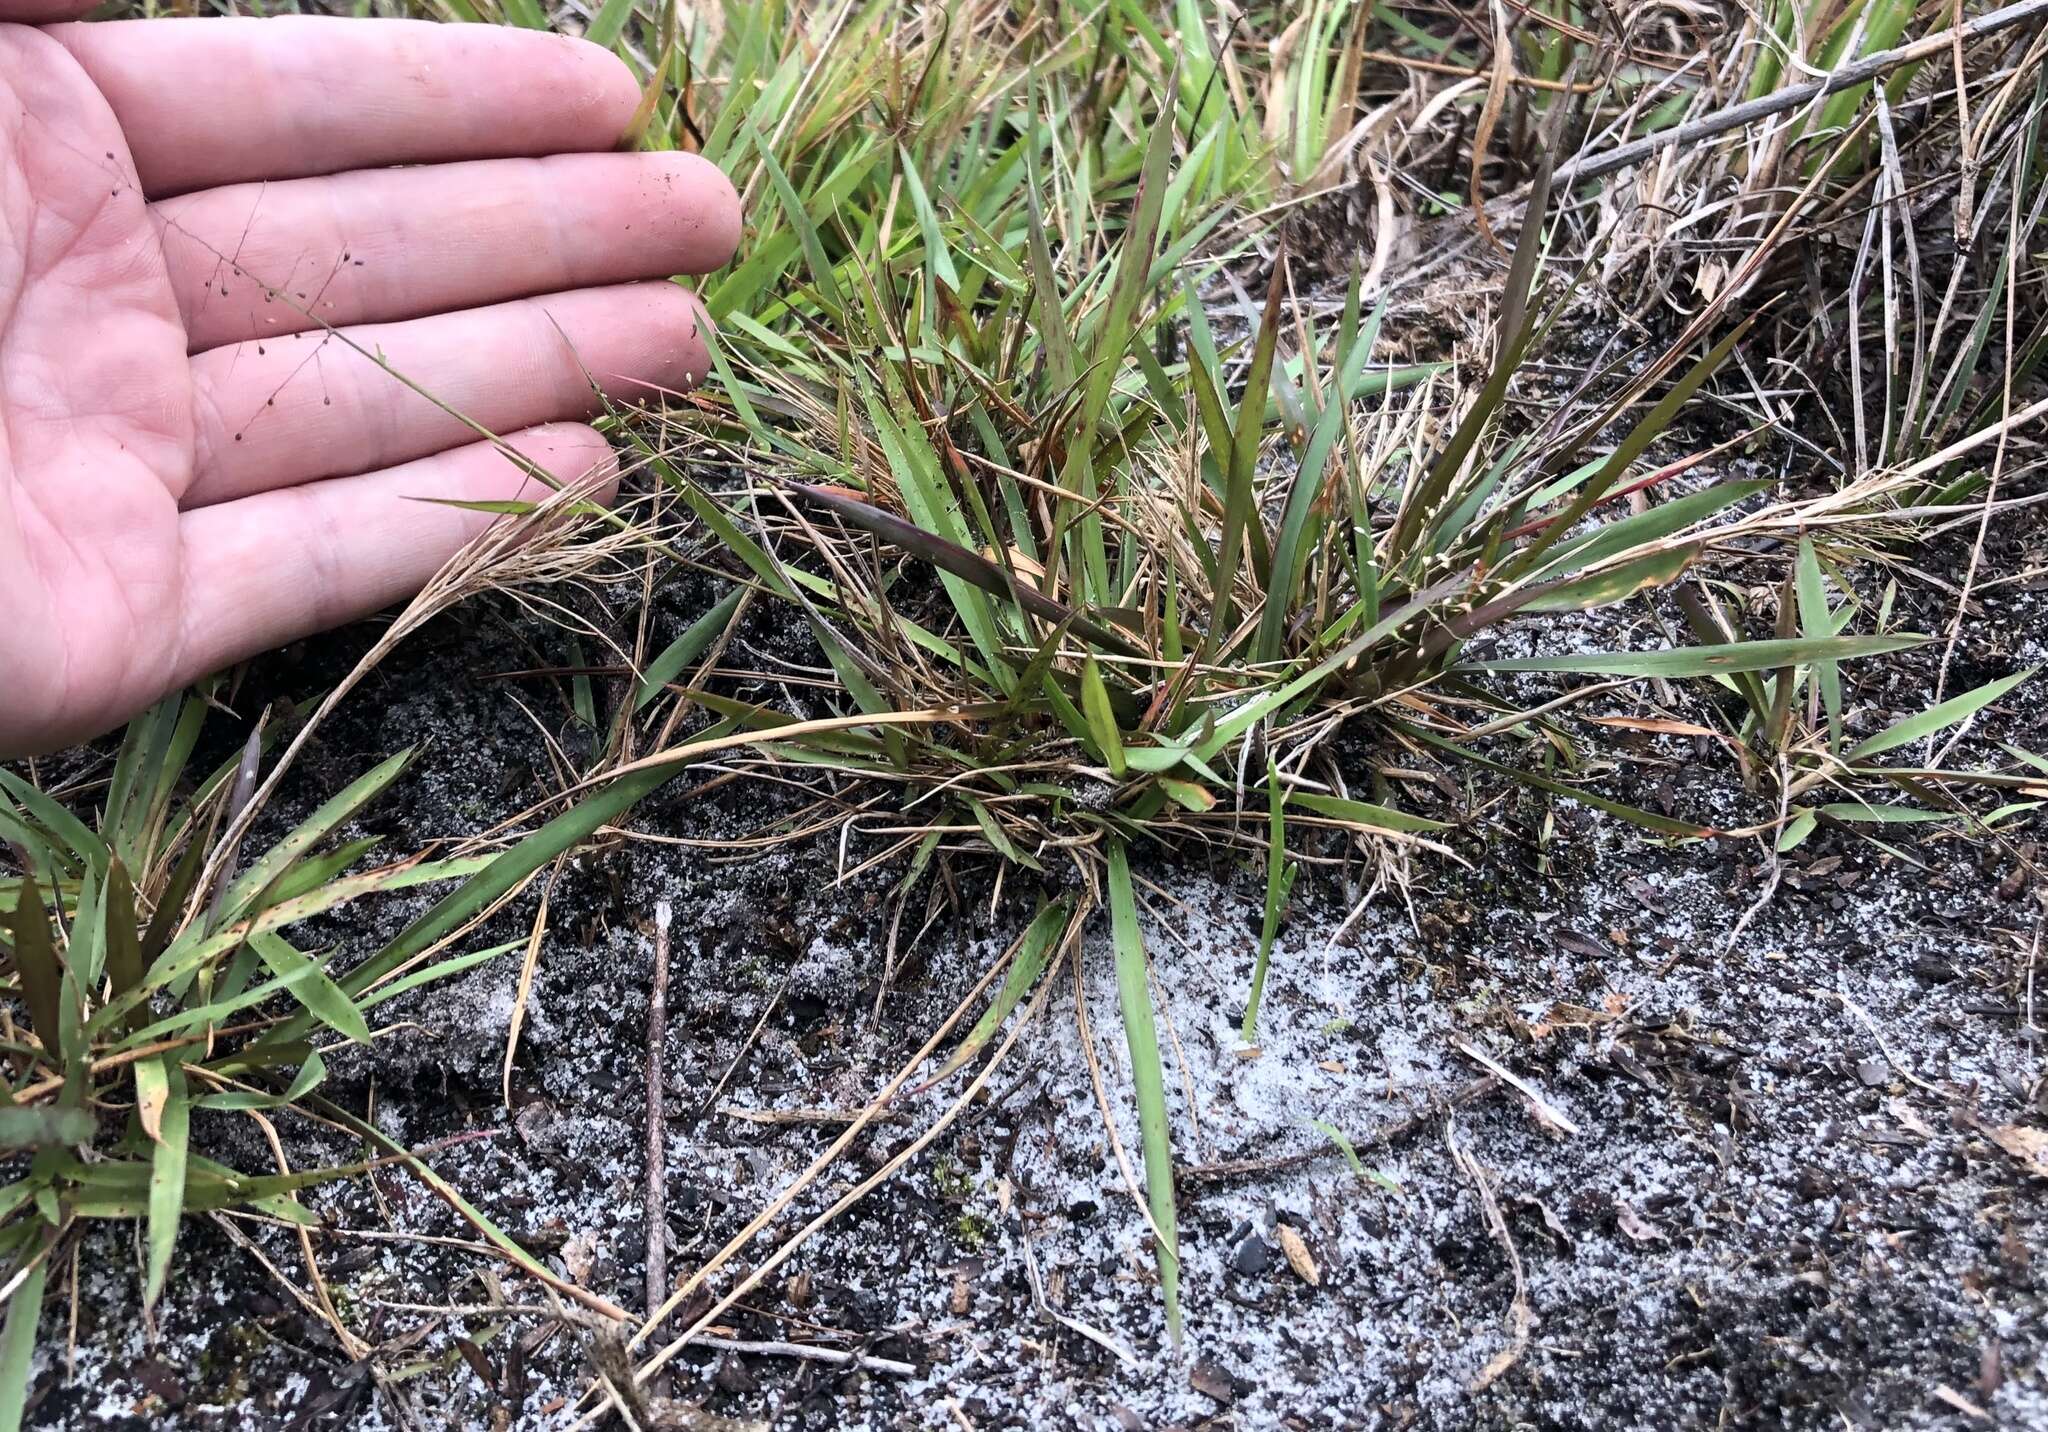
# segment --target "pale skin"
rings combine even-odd
[[[60,24],[79,0],[0,0],[0,758],[46,751],[107,731],[168,691],[264,650],[379,610],[411,594],[493,517],[420,499],[537,499],[549,487],[394,373],[507,443],[554,480],[610,486],[617,458],[587,422],[607,400],[647,401],[700,383],[709,365],[701,307],[672,277],[720,267],[739,241],[739,201],[723,175],[692,155],[617,152],[640,95],[618,59],[578,40],[487,26],[292,18]]]

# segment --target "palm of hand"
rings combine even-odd
[[[694,298],[661,277],[723,263],[737,237],[737,203],[722,176],[689,156],[586,153],[613,145],[638,99],[628,73],[603,51],[546,36],[378,21],[153,21],[44,29],[0,23],[0,614],[0,754],[44,748],[106,729],[168,690],[253,652],[374,610],[414,590],[488,517],[412,498],[537,496],[543,489],[445,409],[404,387],[368,351],[565,482],[611,471],[606,443],[581,423],[607,395],[635,398],[689,386],[707,367]],[[54,0],[0,0],[0,21],[30,5]],[[516,115],[482,103],[511,89]]]

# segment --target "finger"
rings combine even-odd
[[[459,501],[542,500],[552,490],[487,444],[478,443],[376,473],[269,492],[182,515],[184,621],[176,682],[189,682],[260,651],[378,611],[417,592],[452,554],[496,519],[490,514],[441,505],[427,498]],[[599,497],[609,498],[617,460],[601,436],[582,424],[536,427],[509,437],[510,446],[561,483],[600,482]]]
[[[639,402],[696,385],[708,370],[702,311],[693,295],[669,282],[575,291],[405,322],[245,343],[200,354],[191,361],[197,434],[195,480],[179,499],[189,509],[295,484],[386,467],[476,440],[475,424],[492,433],[600,413],[604,399]]]
[[[82,15],[97,7],[104,0],[0,0],[0,23],[40,24],[69,19]]]
[[[563,156],[348,173],[330,177],[212,189],[152,206],[193,352],[245,339],[337,325],[404,319],[534,294],[709,271],[730,259],[740,234],[739,201],[725,175],[695,155],[649,153]]]
[[[286,16],[269,19],[167,19],[64,26],[50,32],[67,46],[108,100],[128,139],[144,189],[153,196],[236,182],[292,178],[397,164],[610,149],[618,143],[636,108],[639,92],[625,64],[599,46],[549,33],[486,25],[445,25],[423,21]]]

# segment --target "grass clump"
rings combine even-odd
[[[1347,728],[1472,763],[1681,838],[1711,833],[1481,754],[1486,733],[1552,734],[1486,688],[1509,672],[1695,679],[1725,693],[1726,734],[1753,783],[1775,782],[1781,847],[1865,808],[1871,783],[1911,792],[1946,773],[1873,762],[1960,724],[2011,686],[1993,682],[1857,742],[1845,735],[1840,663],[1916,644],[1852,591],[1846,523],[1997,491],[1959,435],[1991,432],[2047,349],[2016,273],[2042,211],[2036,103],[1992,110],[1971,150],[1987,179],[1947,295],[1932,309],[1911,286],[1912,358],[1865,337],[1900,307],[1885,257],[1909,241],[1906,176],[1881,106],[1911,104],[1912,71],[1830,97],[1725,146],[1692,146],[1612,200],[1621,234],[1595,233],[1583,195],[1551,192],[1546,149],[1664,131],[1905,34],[1912,7],[1882,3],[1764,5],[1719,73],[1697,72],[1684,47],[1718,22],[1690,14],[1647,40],[1607,9],[1550,3],[1480,16],[1318,0],[1308,8],[1189,1],[797,5],[780,0],[649,10],[604,0],[585,29],[648,75],[646,143],[697,148],[740,183],[752,231],[737,264],[708,283],[719,379],[670,422],[610,421],[689,517],[730,589],[637,675],[606,724],[579,657],[575,708],[604,747],[554,819],[503,852],[350,873],[371,851],[334,833],[402,773],[402,757],[368,774],[238,875],[232,766],[179,796],[200,708],[173,704],[132,728],[96,830],[20,781],[0,804],[20,870],[0,891],[27,1030],[6,1031],[14,1076],[0,1131],[33,1154],[27,1177],[0,1192],[0,1248],[16,1260],[0,1373],[25,1365],[45,1272],[82,1216],[141,1220],[154,1299],[182,1216],[237,1205],[302,1223],[295,1190],[337,1171],[240,1175],[189,1152],[190,1111],[311,1107],[375,1144],[375,1129],[315,1100],[324,1039],[366,1040],[380,999],[498,952],[446,953],[470,924],[696,760],[817,784],[829,819],[873,836],[863,861],[901,864],[900,901],[937,862],[963,850],[1059,887],[983,987],[984,1014],[929,1071],[933,1041],[776,1205],[785,1208],[900,1087],[916,1093],[1010,1047],[1094,913],[1105,912],[1144,1169],[1131,1191],[1153,1237],[1168,1329],[1181,1329],[1172,1122],[1133,856],[1156,842],[1227,846],[1266,864],[1265,912],[1240,1031],[1252,1043],[1305,829],[1333,829],[1377,847],[1437,845],[1446,829],[1381,788],[1352,790],[1331,743]],[[1718,444],[1716,375],[1757,323],[1804,237],[1865,214],[1859,275],[1839,305],[1856,374],[1844,491],[1797,502],[1765,479],[1715,480],[1712,460],[1785,419],[1772,409]],[[1604,607],[1669,587],[1697,647],[1474,661],[1467,644],[1515,619]],[[718,689],[717,658],[745,608],[765,601],[794,614],[826,665],[801,676],[827,709],[769,710]],[[1418,362],[1388,295],[1463,248],[1469,281],[1499,288],[1471,362]],[[438,878],[461,884],[397,937],[339,975],[283,938],[287,925],[351,900]],[[1536,362],[1560,319],[1628,290],[1611,345],[1557,391]],[[1460,171],[1479,210],[1468,237],[1395,273],[1398,232],[1456,211]],[[1320,191],[1371,190],[1375,224],[1319,247]],[[771,1208],[647,1318],[634,1346],[775,1218]],[[1763,549],[1779,598],[1754,621],[1723,608]],[[511,1262],[570,1297],[554,1278],[436,1182]],[[2005,275],[1976,316],[1962,310],[1976,272]],[[2004,338],[2003,394],[1970,376]],[[699,1328],[790,1254],[790,1243],[699,1319]],[[547,10],[506,0],[502,19],[544,27]],[[844,777],[877,793],[848,816]]]
[[[765,737],[755,766],[852,774],[901,792],[881,861],[906,861],[906,891],[941,849],[982,848],[1011,869],[1056,872],[1109,912],[1167,1318],[1179,1322],[1169,1115],[1129,862],[1134,843],[1186,839],[1241,846],[1272,865],[1260,977],[1285,903],[1285,826],[1338,828],[1392,843],[1429,843],[1444,825],[1344,786],[1323,746],[1347,721],[1435,719],[1426,691],[1460,670],[1466,643],[1513,617],[1602,607],[1675,582],[1718,547],[1726,513],[1763,495],[1763,482],[1717,481],[1651,503],[1696,457],[1641,470],[1745,332],[1728,303],[1709,304],[1671,343],[1602,367],[1570,403],[1542,413],[1520,400],[1528,358],[1569,297],[1574,266],[1546,260],[1550,186],[1540,153],[1501,283],[1488,364],[1477,374],[1397,360],[1361,263],[1326,310],[1303,303],[1294,263],[1241,215],[1320,165],[1330,87],[1353,83],[1355,48],[1246,80],[1221,11],[1178,5],[1176,45],[1138,6],[1110,2],[1077,25],[1062,7],[961,6],[923,30],[870,5],[837,12],[822,37],[772,5],[738,8],[692,52],[692,72],[732,76],[689,114],[708,156],[745,180],[754,235],[746,257],[708,292],[720,329],[720,390],[697,399],[691,436],[747,480],[708,482],[663,434],[637,434],[646,463],[745,569],[746,598],[780,601],[810,628],[856,723],[819,730],[690,684],[673,696]],[[1827,633],[1804,652],[1839,660],[1906,644]],[[1663,653],[1705,677],[1732,659]],[[1241,814],[1248,803],[1269,807],[1267,840]],[[1264,271],[1263,303],[1242,291],[1244,270]],[[1629,811],[1676,834],[1700,828]],[[1256,1034],[1256,985],[1242,1027]]]
[[[86,1220],[132,1221],[143,1229],[143,1305],[146,1314],[165,1289],[182,1220],[233,1211],[315,1229],[320,1220],[297,1200],[300,1191],[375,1165],[291,1170],[270,1119],[281,1110],[317,1119],[358,1136],[426,1179],[510,1259],[544,1281],[559,1282],[371,1123],[320,1097],[329,1052],[373,1039],[372,1013],[386,1001],[504,954],[515,945],[460,951],[452,948],[510,893],[645,794],[658,777],[628,778],[572,807],[506,850],[368,865],[378,838],[339,839],[342,828],[402,778],[411,753],[390,757],[327,800],[253,860],[241,864],[241,843],[260,806],[257,777],[272,731],[260,722],[241,755],[196,780],[188,770],[211,700],[198,694],[166,700],[129,725],[91,821],[73,812],[93,791],[48,792],[0,767],[0,839],[13,872],[0,874],[0,951],[9,977],[0,987],[26,1022],[0,1002],[0,1158],[12,1157],[14,1178],[0,1188],[0,1257],[6,1260],[7,1313],[0,1351],[0,1428],[18,1425],[34,1339],[48,1273],[73,1253]],[[294,926],[362,900],[442,882],[455,886],[424,914],[344,974],[285,935]],[[205,1158],[191,1146],[195,1113],[239,1114],[256,1122],[279,1163],[276,1172],[247,1173]],[[318,1305],[345,1348],[355,1346],[329,1300],[307,1243],[306,1260]]]

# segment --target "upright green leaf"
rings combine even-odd
[[[996,998],[942,1066],[922,1087],[929,1088],[945,1080],[973,1059],[989,1042],[1028,992],[1037,984],[1074,909],[1071,900],[1061,899],[1040,910],[1024,934]]]
[[[1148,1200],[1152,1219],[1162,1240],[1156,1251],[1170,1337],[1177,1346],[1181,1333],[1175,1180],[1162,1060],[1149,986],[1147,964],[1124,843],[1114,837],[1107,843],[1108,887],[1120,1004],[1132,1068],[1132,1081],[1139,1117]]]
[[[1239,1036],[1248,1044],[1256,1042],[1258,1017],[1271,954],[1287,898],[1300,869],[1286,858],[1284,809],[1286,793],[1279,779],[1277,765],[1268,757],[1268,794],[1269,814],[1265,906],[1254,970]]]
[[[1268,407],[1279,324],[1287,300],[1285,257],[1274,265],[1264,312],[1258,328],[1244,394],[1232,431],[1226,471],[1224,515],[1214,585],[1214,606],[1208,642],[1213,651],[1229,635],[1234,611],[1235,584],[1248,524],[1257,520],[1255,479],[1258,458],[1265,432],[1264,419]]]
[[[1801,537],[1796,563],[1796,583],[1801,631],[1808,638],[1824,638],[1835,634],[1835,623],[1829,608],[1818,558],[1811,538]],[[1839,751],[1842,739],[1843,718],[1839,668],[1833,660],[1815,662],[1813,669],[1826,717],[1830,751]]]
[[[154,1129],[145,1128],[154,1145],[149,1172],[146,1238],[147,1245],[144,1308],[152,1308],[163,1291],[185,1206],[190,1114],[184,1073],[175,1055],[166,1055],[135,1064],[139,1114],[148,1122],[144,1107],[153,1103],[157,1111]]]
[[[61,972],[50,929],[49,919],[34,874],[24,872],[13,916],[13,948],[17,979],[33,1032],[53,1056],[59,1053]]]
[[[4,1329],[0,1329],[0,1432],[16,1432],[21,1427],[31,1383],[31,1373],[48,1267],[48,1256],[43,1257],[34,1265],[8,1301]]]
[[[221,904],[221,921],[228,922],[240,917],[291,865],[383,792],[397,779],[411,761],[414,752],[409,748],[390,757],[331,797],[248,868],[229,888]]]

